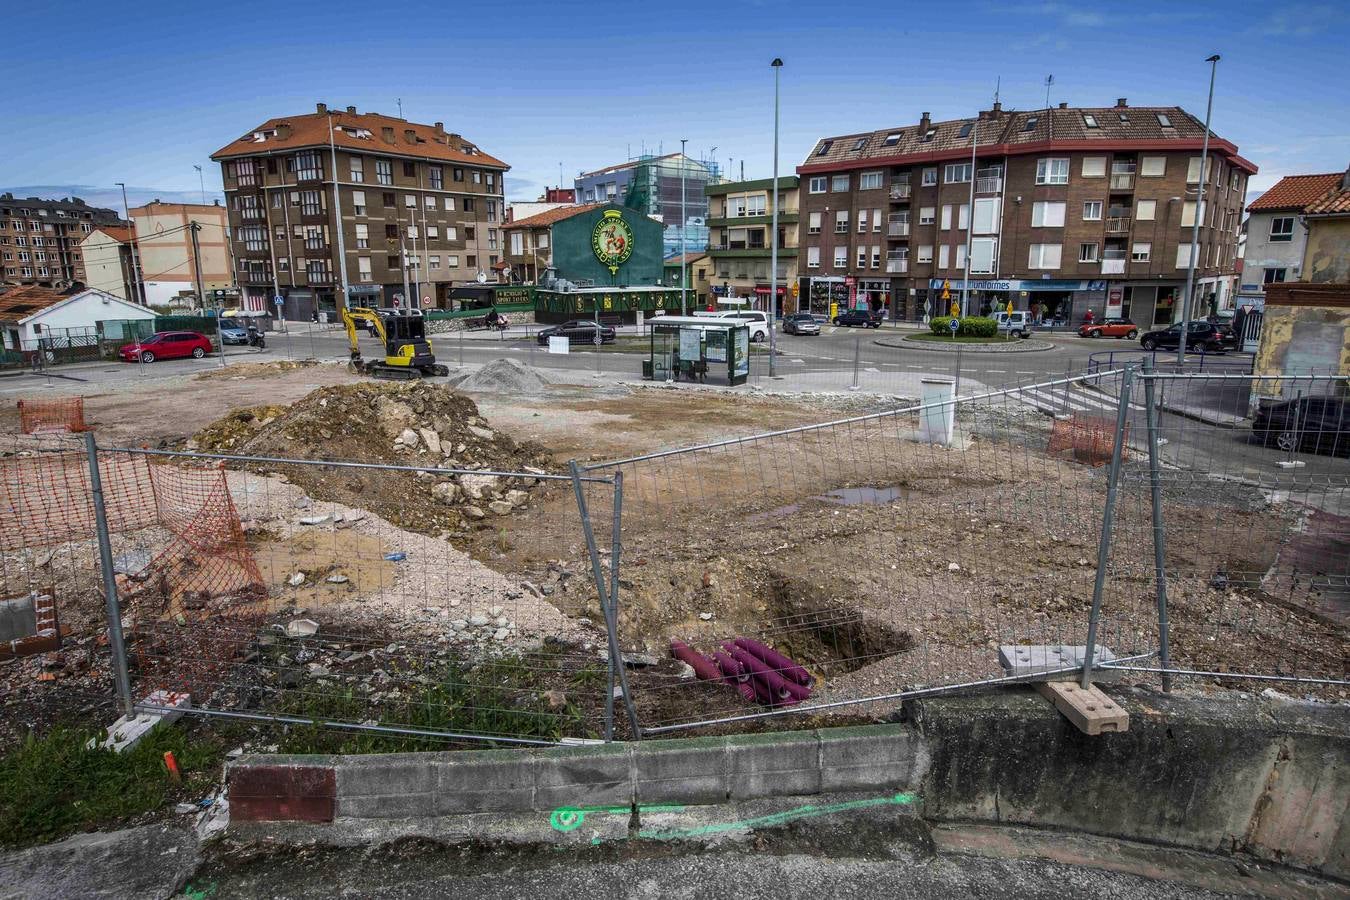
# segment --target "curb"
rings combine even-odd
[[[1174,406],[1165,402],[1160,405],[1164,411],[1215,427],[1236,430],[1244,426],[1249,420],[1232,416],[1221,418],[1217,415],[1206,411],[1195,411],[1190,407],[1182,407]],[[1119,401],[1117,396],[1095,384],[1087,384],[1086,386],[1113,400]]]
[[[897,349],[916,349],[934,352],[953,353],[958,352],[958,348],[963,352],[986,353],[1018,353],[1043,352],[1057,349],[1057,345],[1049,342],[1032,339],[1018,339],[1015,343],[1010,341],[1008,346],[975,344],[960,344],[953,346],[943,345],[938,342],[915,340],[908,337],[902,337],[899,344],[876,340],[872,343],[885,347]]]
[[[777,733],[694,738],[536,750],[497,750],[351,756],[246,755],[228,765],[226,775],[231,823],[331,823],[337,820],[382,820],[492,813],[553,813],[559,810],[651,804],[713,805],[760,798],[916,788],[927,773],[930,755],[920,735],[908,725],[879,725]]]

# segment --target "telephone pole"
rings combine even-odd
[[[199,233],[201,226],[196,220],[190,220],[189,227],[193,257],[194,279],[200,304],[205,311],[206,304],[200,254]],[[220,330],[221,314],[223,310],[223,301],[217,311],[217,339],[219,343],[219,356],[222,368],[225,364],[224,338]]]
[[[776,374],[776,327],[778,303],[778,276],[777,272],[778,250],[779,184],[778,170],[779,160],[779,85],[781,68],[783,64],[781,58],[775,58],[771,63],[774,73],[774,117],[772,183],[771,256],[770,288],[768,325],[769,337],[769,375],[773,378]]]
[[[1220,55],[1215,54],[1205,60],[1211,64],[1211,73],[1199,176],[1199,185],[1196,209],[1193,218],[1192,235],[1186,281],[1182,301],[1181,333],[1178,345],[1177,356],[1178,368],[1184,367],[1190,317],[1192,309],[1192,295],[1199,255],[1199,229],[1205,210],[1208,180],[1208,150],[1215,78]]]

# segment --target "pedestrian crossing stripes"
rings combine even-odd
[[[1059,415],[1076,412],[1107,413],[1115,413],[1118,408],[1118,400],[1108,395],[1064,385],[1022,389],[1013,395],[1022,402],[1050,415]],[[1130,408],[1134,410],[1144,410],[1143,406],[1131,403]]]

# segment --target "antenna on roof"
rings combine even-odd
[[[1052,73],[1046,77],[1044,84],[1046,89],[1046,96],[1045,107],[1048,111],[1050,107],[1050,91],[1051,87],[1054,83],[1054,77]]]
[[[403,114],[401,98],[396,98],[396,101],[398,109],[398,114],[400,119],[403,119]]]
[[[1001,76],[996,77],[996,88],[994,96],[994,103],[998,104],[1000,95],[1001,81]]]

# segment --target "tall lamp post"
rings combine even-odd
[[[124,210],[130,231],[131,265],[131,295],[128,299],[132,302],[138,302],[143,306],[148,306],[145,293],[144,285],[141,278],[137,240],[134,223],[130,217],[125,183],[119,183],[115,184],[122,189],[124,204]]]
[[[1208,181],[1208,147],[1210,136],[1210,128],[1217,63],[1221,58],[1219,54],[1215,54],[1205,60],[1211,64],[1211,74],[1205,122],[1205,129],[1199,175],[1200,183],[1197,206],[1193,219],[1191,246],[1187,277],[1183,296],[1181,326],[1182,332],[1179,339],[1177,354],[1178,367],[1184,367],[1185,356],[1191,311],[1191,302],[1199,251],[1199,232],[1201,220],[1204,215]]]
[[[681,139],[681,156],[680,160],[681,176],[681,212],[680,235],[681,285],[681,315],[688,315],[687,304],[687,266],[685,265],[687,226],[686,197],[686,174],[687,170],[685,152],[687,139]]]
[[[774,58],[771,64],[774,74],[774,119],[773,142],[771,243],[771,262],[768,329],[769,337],[769,376],[775,378],[776,332],[777,326],[778,290],[777,262],[778,258],[779,184],[778,166],[779,162],[779,94],[780,72],[783,65],[781,58]]]

